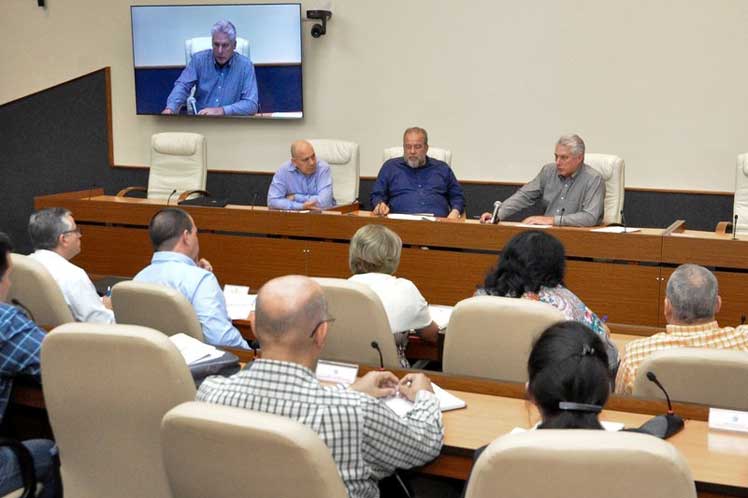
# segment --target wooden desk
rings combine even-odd
[[[200,230],[201,253],[212,261],[217,276],[223,282],[249,285],[256,289],[269,279],[291,273],[330,277],[348,277],[348,242],[358,228],[372,222],[386,225],[398,233],[404,244],[398,275],[413,280],[430,303],[451,305],[472,295],[504,245],[513,236],[527,229],[514,224],[482,225],[473,220],[404,221],[376,217],[367,212],[295,213],[269,210],[263,207],[230,205],[225,208],[187,207]],[[743,274],[748,270],[748,240],[732,241],[730,237],[703,232],[669,233],[659,229],[644,229],[640,232],[623,234],[598,233],[586,228],[555,227],[548,230],[563,242],[567,255],[566,284],[599,316],[607,315],[614,331],[620,325],[637,325],[636,330],[663,326],[662,308],[665,281],[674,266],[686,260],[717,266],[724,306],[718,317],[725,324],[737,324],[748,300],[748,286],[742,285]],[[107,196],[99,189],[37,197],[35,208],[58,206],[70,209],[83,233],[83,252],[73,260],[92,274],[132,276],[149,263],[152,254],[146,226],[151,217],[165,205],[164,201]]]

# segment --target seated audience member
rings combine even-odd
[[[408,343],[408,332],[412,330],[429,342],[437,342],[439,327],[431,318],[427,302],[416,287],[410,280],[393,276],[397,270],[400,260],[402,241],[396,233],[382,225],[366,225],[356,232],[349,247],[349,266],[353,275],[349,280],[366,285],[376,293],[382,302],[396,342],[401,365],[405,368],[410,367],[404,353]]]
[[[497,266],[489,272],[485,279],[484,286],[476,291],[474,295],[489,295],[536,300],[549,304],[561,311],[567,319],[577,321],[587,326],[594,332],[599,335],[605,344],[611,371],[614,372],[618,362],[618,353],[615,345],[609,337],[609,330],[600,318],[591,310],[570,290],[564,286],[565,264],[565,254],[564,247],[558,239],[542,231],[525,231],[512,238],[503,249]]]
[[[522,222],[532,224],[574,226],[594,226],[602,223],[604,211],[605,183],[599,172],[584,163],[585,144],[577,134],[559,137],[555,150],[555,163],[545,165],[537,176],[507,199],[501,206],[498,213],[499,219],[504,220],[520,210],[527,208],[540,201],[545,208],[545,216],[530,216]],[[482,213],[481,222],[488,222],[491,218],[491,213]]]
[[[403,138],[404,157],[389,159],[382,165],[371,194],[370,199],[374,214],[385,216],[389,213],[429,213],[440,217],[459,218],[465,207],[463,191],[452,170],[446,163],[427,156],[428,148],[428,134],[423,128],[413,127],[405,130]]]
[[[114,323],[114,315],[111,309],[111,302],[108,297],[100,298],[91,280],[83,269],[68,261],[80,253],[82,234],[69,210],[62,208],[49,208],[33,213],[30,218],[28,230],[35,252],[29,256],[44,266],[61,288],[64,298],[77,322]]]
[[[149,235],[155,252],[150,265],[143,269],[134,277],[135,281],[166,285],[181,292],[193,306],[202,327],[205,342],[213,345],[246,348],[250,348],[229,318],[223,293],[208,261],[204,259],[199,259],[199,245],[197,229],[191,216],[180,208],[167,208],[156,213],[149,223]]]
[[[268,193],[268,207],[276,209],[296,210],[309,209],[324,209],[334,206],[332,176],[330,167],[325,161],[317,160],[313,146],[307,141],[302,140],[294,142],[291,146],[291,159],[282,165],[273,177]]]
[[[10,256],[12,249],[9,239],[5,233],[0,233],[0,422],[4,416],[9,400],[14,377],[22,375],[41,383],[40,354],[41,345],[46,334],[25,316],[23,312],[5,302],[11,285],[12,262]],[[44,484],[44,490],[40,497],[49,498],[58,496],[59,472],[56,462],[57,449],[53,442],[48,440],[29,440],[22,443],[31,453],[34,464],[37,480]],[[0,496],[23,486],[19,465],[13,451],[3,447],[0,451]]]
[[[339,387],[323,387],[317,380],[313,371],[329,331],[327,323],[333,319],[327,314],[327,304],[321,287],[309,278],[298,276],[288,276],[271,280],[259,290],[255,310],[250,317],[255,333],[262,347],[262,357],[249,364],[239,373],[231,377],[209,377],[201,385],[197,395],[198,400],[261,411],[286,416],[300,422],[315,431],[329,448],[351,498],[378,497],[377,481],[398,469],[421,465],[438,456],[442,445],[443,433],[440,408],[428,378],[420,373],[408,374],[399,381],[391,372],[377,371],[368,373],[346,389]],[[416,404],[402,419],[378,399],[394,394],[397,390]]]
[[[720,328],[715,317],[721,306],[721,299],[718,293],[718,283],[716,277],[706,268],[691,264],[685,264],[678,267],[668,280],[664,305],[664,313],[667,324],[666,332],[656,334],[650,337],[629,342],[625,347],[616,381],[616,392],[630,395],[638,368],[647,357],[656,351],[681,347],[723,349],[748,351],[748,325]]]

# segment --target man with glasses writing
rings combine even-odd
[[[111,309],[111,302],[108,297],[100,298],[86,271],[68,261],[81,252],[81,233],[70,211],[63,208],[49,208],[33,213],[30,218],[28,230],[35,252],[29,256],[44,266],[61,288],[64,297],[75,319],[82,322],[114,323],[114,315]]]

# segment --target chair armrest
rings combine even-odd
[[[116,195],[118,197],[123,197],[127,196],[130,192],[147,192],[147,188],[146,187],[138,186],[132,186],[123,189],[119,191]]]
[[[717,224],[717,225],[715,229],[715,233],[723,234],[732,233],[732,222],[728,221],[722,221]]]
[[[197,194],[199,194],[203,196],[210,196],[210,195],[207,191],[203,190],[192,190],[190,191],[186,191],[179,195],[177,200],[177,204],[185,200],[192,195]]]

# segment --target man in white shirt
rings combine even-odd
[[[83,322],[114,323],[114,315],[111,309],[111,302],[108,297],[100,298],[91,280],[83,269],[68,261],[81,252],[81,233],[68,209],[60,208],[48,208],[32,214],[29,220],[29,233],[35,252],[29,256],[43,265],[59,285],[75,320]]]

